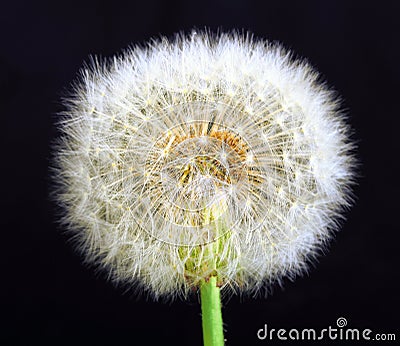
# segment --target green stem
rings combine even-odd
[[[202,324],[203,328],[203,332],[204,346],[223,346],[224,344],[223,328],[222,323],[221,303],[220,294],[220,288],[216,284],[218,279],[214,276],[211,276],[208,282],[203,282],[200,289],[201,293]]]

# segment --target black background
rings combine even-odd
[[[341,94],[359,143],[358,156],[361,162],[359,185],[355,189],[357,203],[347,215],[347,220],[327,253],[309,274],[292,282],[285,282],[284,289],[275,286],[273,295],[266,298],[233,298],[224,302],[223,314],[228,345],[259,345],[268,343],[257,339],[256,333],[266,322],[270,328],[323,328],[336,325],[337,317],[346,317],[350,328],[369,328],[378,333],[396,332],[399,340],[399,224],[395,222],[399,212],[399,143],[399,33],[398,19],[400,8],[396,1],[357,2],[347,1],[186,1],[176,2],[146,0],[139,2],[131,1],[124,4],[113,1],[71,3],[14,1],[0,8],[1,124],[1,218],[0,253],[5,256],[1,263],[1,304],[0,345],[201,345],[201,317],[197,296],[186,302],[179,301],[169,304],[149,301],[117,288],[85,267],[54,222],[54,208],[48,200],[50,143],[58,135],[54,123],[57,112],[61,110],[60,97],[76,76],[78,70],[90,54],[111,56],[132,43],[142,43],[160,34],[169,36],[178,31],[205,27],[227,30],[232,28],[249,30],[259,37],[280,41],[300,55],[306,57]]]

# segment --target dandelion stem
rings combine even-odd
[[[217,279],[215,276],[211,276],[209,280],[203,282],[200,289],[201,293],[201,300],[202,320],[203,334],[204,346],[224,346],[224,340],[222,324],[221,302],[220,295],[220,288],[216,285]]]

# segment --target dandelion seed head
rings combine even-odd
[[[215,274],[222,288],[228,291],[253,293],[286,276],[293,277],[305,271],[310,260],[316,256],[337,229],[343,210],[351,204],[351,188],[354,178],[354,158],[348,129],[335,97],[319,80],[318,73],[305,62],[296,60],[281,46],[238,34],[197,34],[177,36],[175,40],[162,39],[144,48],[135,47],[110,61],[94,61],[91,67],[84,69],[73,94],[66,103],[66,111],[60,122],[63,135],[57,148],[56,161],[57,198],[64,206],[64,222],[74,235],[77,245],[89,262],[106,270],[114,281],[142,287],[156,297],[185,297],[204,280]]]

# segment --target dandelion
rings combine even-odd
[[[153,297],[186,297],[194,290],[201,289],[205,344],[223,344],[219,293],[254,293],[287,276],[292,278],[308,269],[307,265],[326,244],[338,226],[342,211],[350,205],[354,162],[347,127],[334,94],[320,82],[317,72],[305,62],[296,60],[281,46],[238,34],[213,35],[193,32],[190,36],[178,36],[172,41],[165,39],[154,41],[146,47],[135,47],[110,60],[100,63],[96,60],[82,72],[74,93],[66,102],[66,111],[60,122],[63,134],[57,147],[56,163],[57,197],[65,209],[63,222],[71,232],[87,262],[105,270],[114,281],[145,290]]]

